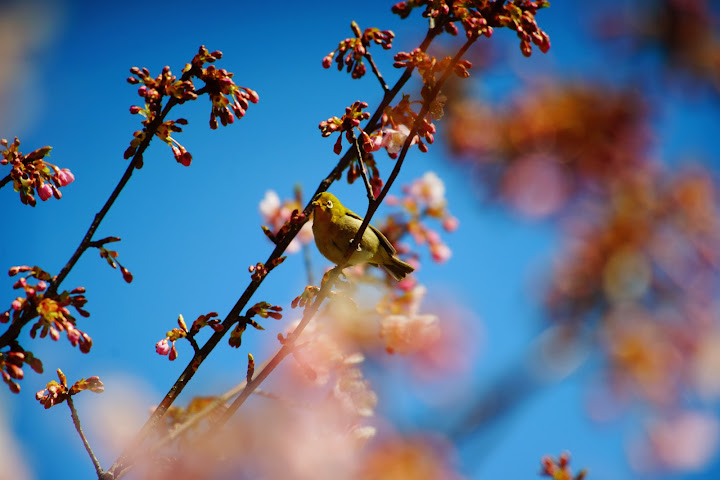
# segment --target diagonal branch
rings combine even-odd
[[[99,479],[103,476],[104,472],[87,439],[81,427],[80,420],[71,395],[68,395],[67,399],[67,403],[70,409],[74,426],[80,437],[87,452],[90,457]]]
[[[1,188],[11,181],[12,178],[10,174],[8,174],[8,175],[0,180],[0,188]]]

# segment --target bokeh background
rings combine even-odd
[[[432,170],[444,181],[448,208],[461,224],[455,233],[441,233],[453,256],[438,264],[422,246],[417,280],[428,289],[421,307],[457,340],[436,356],[386,354],[382,348],[368,349],[362,371],[377,395],[375,443],[439,459],[449,478],[534,478],[543,455],[571,451],[574,467],[588,467],[591,479],[718,477],[720,334],[718,319],[718,163],[715,132],[720,124],[720,8],[710,0],[620,0],[592,3],[556,1],[536,17],[553,42],[549,53],[523,57],[513,32],[500,30],[473,47],[471,78],[448,86],[446,112],[429,153],[410,152],[393,193]],[[30,340],[26,331],[20,341],[44,362],[45,374],[26,373],[21,394],[0,393],[0,478],[89,478],[95,475],[63,405],[46,411],[33,399],[60,367],[71,380],[98,374],[107,387],[103,395],[81,394],[76,401],[87,432],[104,467],[108,467],[184,368],[191,349],[180,342],[180,358],[173,363],[155,353],[155,346],[181,313],[189,320],[213,310],[225,315],[249,282],[248,266],[265,259],[273,247],[260,229],[259,203],[270,189],[290,199],[297,184],[309,195],[337,162],[330,139],[321,138],[317,125],[359,99],[376,106],[382,96],[374,77],[358,80],[321,66],[322,58],[350,34],[350,21],[396,32],[392,51],[375,50],[375,57],[389,84],[398,78],[391,54],[417,47],[427,26],[419,11],[401,21],[385,2],[338,2],[327,8],[299,2],[261,3],[126,2],[114,5],[75,1],[2,1],[0,13],[0,138],[20,137],[23,153],[51,144],[51,162],[73,171],[77,181],[63,189],[63,198],[24,207],[9,186],[2,189],[4,239],[0,244],[1,266],[37,265],[55,274],[63,266],[127,166],[122,156],[139,122],[127,109],[138,102],[136,88],[125,82],[130,66],[147,66],[154,75],[167,64],[177,73],[202,45],[225,54],[219,65],[235,73],[235,83],[255,89],[261,98],[240,122],[212,132],[208,127],[209,107],[204,99],[176,110],[191,122],[177,138],[195,157],[189,169],[177,164],[166,146],[155,141],[97,234],[120,236],[119,259],[136,278],[128,285],[92,251],[86,253],[63,285],[87,287],[91,316],[79,325],[95,342],[86,356],[65,341]],[[276,334],[301,315],[288,306],[308,282],[302,254],[294,254],[264,284],[254,298],[285,306],[285,319],[264,321],[266,332],[246,331],[240,351],[221,344],[178,400],[221,393],[244,379],[248,350],[261,362],[277,348]],[[365,211],[363,184],[338,182],[331,188],[353,211]],[[312,247],[310,263],[316,280],[329,265]],[[287,417],[267,417],[259,431],[287,428]],[[444,38],[434,52],[452,54],[460,39]],[[0,278],[8,307],[15,295],[12,278]],[[282,444],[309,462],[300,432],[298,443]],[[278,380],[266,388],[292,398],[293,390]],[[377,154],[381,176],[390,173],[394,161]],[[285,478],[323,477],[320,462],[313,470]],[[267,408],[265,398],[254,398],[248,408]],[[273,478],[273,470],[259,470],[258,477]],[[224,472],[220,478],[243,478],[240,473]]]

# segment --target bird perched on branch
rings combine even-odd
[[[316,244],[319,250],[327,259],[336,264],[340,263],[348,251],[350,244],[361,226],[363,218],[348,209],[333,195],[327,192],[322,192],[316,196],[312,203],[314,209],[313,232]],[[348,261],[347,266],[365,263],[381,267],[398,282],[415,270],[412,266],[395,257],[396,250],[382,233],[371,225],[368,225],[357,248]]]

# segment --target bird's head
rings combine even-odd
[[[342,213],[344,207],[342,205],[338,199],[332,194],[328,192],[322,192],[315,197],[312,203],[316,215],[318,211],[329,215]]]

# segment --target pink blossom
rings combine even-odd
[[[443,227],[446,231],[451,233],[457,230],[459,226],[459,221],[456,217],[450,216],[448,216],[443,219],[442,225]]]
[[[444,243],[440,242],[431,244],[430,249],[433,260],[439,263],[443,263],[447,261],[452,255],[452,250]]]
[[[18,297],[12,302],[11,307],[12,309],[17,311],[21,309],[23,305],[23,299],[19,297]]]
[[[417,352],[422,350],[428,345],[433,343],[438,337],[440,333],[438,322],[438,318],[434,315],[423,315],[411,314],[409,315],[389,315],[383,318],[381,328],[381,335],[385,342],[386,348],[390,351],[405,354]]]
[[[53,191],[51,186],[47,183],[43,183],[37,190],[39,196],[42,201],[46,201],[48,199],[53,195]]]
[[[44,281],[39,281],[36,287],[38,291],[44,291],[47,287],[47,283]]]
[[[445,206],[445,186],[443,181],[434,172],[430,171],[424,174],[421,178],[416,180],[409,186],[408,193],[417,199],[417,201],[428,206],[430,208],[441,208]]]
[[[273,225],[276,225],[281,212],[281,203],[278,194],[272,190],[268,190],[259,205],[259,209],[264,221]]]
[[[61,169],[57,174],[57,180],[60,186],[65,186],[71,183],[76,179],[69,169]]]
[[[708,464],[715,454],[720,428],[718,421],[713,415],[704,413],[686,411],[670,419],[664,419],[650,425],[647,434],[647,441],[637,445],[632,453],[635,466],[645,470],[660,466],[677,471],[694,471],[702,468]]]
[[[405,125],[401,125],[396,129],[387,129],[383,131],[381,146],[386,148],[387,152],[391,155],[396,155],[401,151],[406,139],[410,132],[409,128]]]
[[[156,343],[156,353],[160,354],[161,355],[167,355],[170,351],[170,346],[167,337]]]

